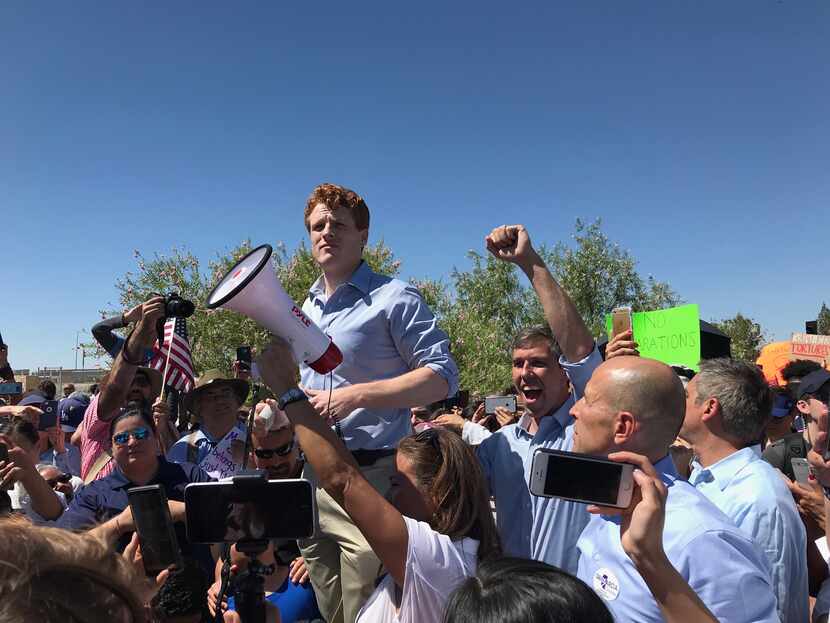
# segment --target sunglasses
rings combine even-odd
[[[46,481],[50,487],[54,488],[57,484],[62,483],[69,483],[73,475],[64,473],[60,475]]]
[[[272,449],[254,449],[254,453],[257,458],[266,459],[270,459],[276,456],[285,457],[294,449],[295,441],[293,438],[288,444]]]
[[[127,431],[115,434],[112,439],[114,443],[120,446],[128,443],[130,437],[133,437],[137,441],[141,441],[147,439],[150,435],[149,429],[145,427],[140,427],[129,431]]]

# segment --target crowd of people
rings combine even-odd
[[[826,541],[830,480],[828,447],[830,373],[814,362],[794,361],[782,372],[787,386],[769,387],[757,365],[724,358],[703,360],[697,373],[638,356],[636,334],[620,332],[601,351],[566,291],[557,283],[521,224],[496,227],[484,238],[487,251],[524,271],[542,305],[547,325],[524,328],[512,342],[510,388],[516,407],[487,410],[479,399],[460,405],[459,376],[448,337],[416,288],[374,272],[362,258],[369,233],[370,213],[362,198],[344,187],[322,183],[310,195],[303,216],[320,273],[301,308],[342,350],[343,363],[326,375],[295,359],[290,345],[277,336],[256,357],[256,379],[248,366],[204,371],[191,390],[171,401],[161,372],[148,365],[166,301],[160,295],[95,326],[92,334],[114,359],[101,383],[85,392],[66,384],[54,425],[39,425],[58,390],[50,381],[0,407],[0,621],[241,621],[239,580],[251,566],[264,569],[265,620],[286,623],[468,623],[712,621],[742,623],[827,621],[830,604]],[[307,539],[276,538],[253,556],[243,548],[188,541],[186,486],[228,480],[248,467],[260,470],[271,480],[304,479],[312,485],[317,518]],[[632,502],[625,507],[599,506],[530,492],[534,456],[540,451],[574,452],[634,466]],[[165,494],[183,562],[158,574],[146,574],[128,491],[158,484]],[[13,381],[8,345],[0,343],[0,378]],[[268,389],[268,397],[251,395],[252,380]]]

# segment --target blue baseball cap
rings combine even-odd
[[[74,432],[83,420],[86,410],[90,403],[90,399],[86,394],[76,391],[67,398],[60,401],[59,408],[60,424],[62,432]]]
[[[17,406],[30,406],[39,405],[46,401],[47,399],[42,393],[35,391],[30,391],[25,394]]]

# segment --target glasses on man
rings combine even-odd
[[[118,433],[113,436],[113,442],[120,446],[126,445],[131,437],[137,441],[146,440],[150,435],[150,430],[145,427],[140,427],[135,429]]]
[[[254,453],[257,458],[266,459],[270,459],[276,456],[282,457],[286,456],[294,449],[295,443],[295,439],[293,439],[288,443],[280,447],[269,449],[254,449]]]
[[[59,484],[65,484],[71,481],[72,476],[71,474],[61,473],[61,474],[52,478],[45,480],[51,488],[55,488]]]

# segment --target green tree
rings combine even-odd
[[[824,302],[823,302],[817,318],[817,329],[819,335],[830,335],[830,311]]]
[[[644,280],[636,271],[636,261],[629,252],[610,240],[602,230],[600,219],[588,224],[577,218],[573,238],[576,244],[572,247],[561,242],[557,243],[550,252],[545,251],[543,256],[555,277],[570,296],[593,335],[598,336],[605,333],[605,315],[617,306],[630,306],[636,311],[656,310],[675,306],[683,302],[666,282],[657,281],[651,276]]]
[[[765,341],[765,335],[759,323],[750,318],[738,313],[732,318],[711,322],[731,339],[731,352],[733,358],[749,362],[755,362]]]

